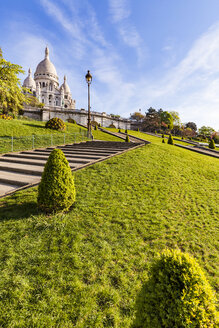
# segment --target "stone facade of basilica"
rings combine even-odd
[[[29,88],[32,91],[33,95],[37,97],[39,101],[45,104],[45,109],[55,109],[59,110],[66,109],[75,109],[75,100],[72,99],[71,92],[67,82],[66,76],[64,76],[64,81],[60,88],[59,85],[59,79],[55,67],[50,60],[49,55],[49,50],[46,46],[45,53],[45,58],[38,65],[34,74],[34,79],[31,75],[31,70],[29,69],[28,73],[28,77],[24,80],[23,87]]]

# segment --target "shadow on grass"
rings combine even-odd
[[[0,222],[4,221],[13,220],[18,220],[30,217],[32,215],[36,215],[40,213],[40,212],[37,206],[37,203],[33,201],[26,202],[18,204],[7,204],[7,202],[4,202],[4,201],[0,203]]]
[[[24,123],[24,125],[26,125],[30,127],[41,128],[46,129],[45,126],[40,125],[36,124],[32,124]]]

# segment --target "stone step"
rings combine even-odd
[[[73,152],[71,151],[78,152],[85,152],[94,153],[92,152],[100,153],[109,154],[118,152],[118,149],[113,149],[97,148],[98,149],[92,148],[78,148],[70,147],[62,148],[56,147],[64,152]],[[51,152],[51,151],[56,148],[47,148],[43,150],[41,149],[37,150],[39,149],[33,150],[36,152]],[[125,149],[120,149],[123,150]]]
[[[13,191],[19,188],[20,187],[19,185],[15,185],[1,182],[0,185],[0,195],[3,195]]]
[[[1,163],[0,161],[0,171],[15,172],[29,174],[39,176],[41,176],[43,171],[44,167],[39,166],[37,165],[13,163]]]
[[[2,184],[6,184],[16,186],[20,186],[18,187],[24,186],[30,184],[39,182],[41,178],[34,175],[17,173],[8,171],[7,174],[3,171],[0,171],[0,183]]]
[[[72,158],[70,157],[78,158],[97,159],[97,158],[109,156],[111,154],[100,154],[93,152],[93,153],[88,155],[84,154],[79,154],[69,151],[63,151],[64,155],[65,153],[66,158],[68,157]],[[50,151],[47,151],[43,152],[34,152],[33,155],[36,154],[44,155],[48,155],[48,157],[51,152],[52,151]]]
[[[48,159],[50,153],[42,153],[44,152],[39,153],[25,152],[25,154],[23,153],[19,154],[15,154],[11,153],[12,154],[6,154],[1,157],[3,158],[21,158],[40,159],[45,160],[43,159]],[[74,158],[77,162],[77,158],[79,161],[79,159],[85,162],[88,162],[89,160],[96,159],[107,156],[105,155],[81,155],[75,154],[77,155],[71,154],[66,154],[65,157],[66,157],[68,161],[74,161]]]
[[[66,151],[73,151],[78,153],[79,151],[79,153],[88,152],[106,153],[106,154],[110,153],[114,153],[118,152],[118,149],[102,148],[96,148],[98,149],[92,148],[77,148],[71,147],[61,148],[57,147],[60,149]],[[122,151],[123,149],[122,147],[122,149],[120,148]]]
[[[47,161],[48,157],[43,158],[45,159],[39,158],[41,159],[35,158],[30,158],[32,157],[27,158],[17,157],[12,158],[10,157],[0,157],[0,163],[2,162],[7,163],[11,163],[26,164],[40,166],[45,166],[45,165]],[[90,162],[90,160],[85,160],[77,158],[73,159],[69,159],[68,161],[70,165],[71,168],[75,167],[75,164],[85,164]]]

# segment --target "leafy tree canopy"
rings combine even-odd
[[[189,122],[185,124],[185,127],[188,128],[193,129],[191,130],[197,131],[197,125],[193,122]]]
[[[141,112],[136,112],[134,113],[129,117],[134,120],[141,121],[144,117],[143,113],[142,115]]]
[[[163,111],[160,116],[161,116],[161,121],[167,124],[170,130],[171,129],[173,128],[173,119],[172,115],[168,112],[167,111]]]
[[[204,126],[203,126],[198,130],[199,134],[207,136],[210,136],[214,131],[214,129],[210,127]]]
[[[20,80],[17,75],[24,72],[21,66],[17,65],[5,60],[3,56],[1,48],[0,49],[0,111],[6,113],[11,112],[16,114],[19,109],[23,108],[23,104],[24,102],[28,103],[29,101],[27,97],[22,91],[28,91],[28,89],[22,88]]]
[[[168,113],[170,113],[173,119],[173,125],[179,126],[180,124],[180,120],[179,113],[175,111],[171,111]]]

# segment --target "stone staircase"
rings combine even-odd
[[[58,148],[63,151],[67,159],[72,170],[73,171],[77,170],[97,162],[102,161],[118,154],[120,154],[130,149],[144,145],[140,143],[113,142],[103,141],[90,141],[82,143],[54,147],[50,147],[43,149],[38,149],[13,153],[8,153],[0,156],[0,198],[19,189],[37,185],[40,181],[46,162],[52,150]]]

